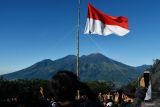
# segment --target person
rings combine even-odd
[[[144,87],[139,87],[136,89],[135,96],[136,98],[134,102],[134,106],[137,107],[141,107],[142,105],[142,101],[143,103],[146,93],[146,91]]]
[[[135,101],[134,105],[135,103],[135,107],[141,107],[142,105],[143,100],[144,101],[146,94],[146,86],[145,88],[146,84],[145,86],[145,81],[144,77],[142,77],[139,82],[140,83],[138,88],[136,89],[135,96],[136,97]]]
[[[119,107],[120,103],[121,105],[122,97],[122,90],[121,89],[117,90],[117,92],[115,93],[114,102],[114,107]]]
[[[99,101],[102,103],[103,103],[103,97],[101,91],[98,96]]]
[[[108,102],[106,105],[106,107],[113,107],[113,102]]]
[[[144,86],[146,89],[146,95],[144,99],[144,100],[148,102],[149,101],[151,101],[151,94],[152,96],[151,92],[152,94],[151,85],[151,76],[150,71],[144,71],[143,75],[145,86]]]
[[[17,102],[19,107],[51,107],[51,105],[47,100],[40,97],[39,95],[40,94],[32,91],[33,90],[27,89],[26,90],[22,90],[24,91],[20,93],[19,94],[17,98]]]
[[[58,71],[52,78],[51,83],[51,87],[53,92],[53,96],[56,103],[55,102],[54,107],[101,107],[100,103],[97,96],[97,99],[96,96],[85,83],[79,81],[76,75],[72,72],[64,70],[65,71]],[[86,95],[86,99],[80,100],[76,100],[77,90],[81,91],[79,92],[83,91],[83,96],[84,94]]]
[[[128,86],[123,87],[122,92],[122,96],[123,100],[121,104],[120,103],[120,107],[141,107],[142,105],[142,103],[144,100],[146,92],[146,90],[144,86],[145,86],[143,81],[143,77],[140,82],[140,85],[137,89],[136,87],[131,85],[126,85]]]
[[[135,95],[134,95],[136,91],[136,88],[135,87],[131,85],[126,85],[128,86],[124,86],[122,89],[122,97],[123,101],[121,102],[120,107],[134,107],[133,101],[134,102]]]

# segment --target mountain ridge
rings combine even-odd
[[[137,71],[136,67],[133,67],[114,60],[103,55],[99,53],[93,53],[95,54],[83,55],[79,58],[80,70],[80,72],[81,80],[84,81],[103,80],[108,81],[112,81],[119,84],[124,84],[129,82],[132,80],[137,78],[141,73],[142,72]],[[76,71],[76,56],[74,55],[69,55],[64,57],[53,61],[49,59],[46,59],[36,63],[27,68],[11,73],[3,75],[2,76],[10,80],[19,79],[30,79],[35,78],[46,79],[50,79],[57,71],[61,70],[65,70]]]

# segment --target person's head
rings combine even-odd
[[[135,97],[136,88],[135,87],[131,85],[126,85],[128,86],[123,87],[122,92],[122,96],[124,100],[124,101],[128,102],[132,102]]]
[[[53,96],[56,101],[64,101],[69,100],[71,101],[75,99],[77,89],[78,89],[79,82],[77,77],[73,72],[67,71],[60,71],[56,73],[52,78],[51,82],[51,86],[53,93],[54,96]]]
[[[148,88],[150,79],[150,72],[148,71],[144,71],[143,78],[144,76],[144,79],[145,87]]]

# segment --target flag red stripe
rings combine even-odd
[[[88,18],[92,18],[96,20],[99,20],[103,23],[109,25],[115,25],[128,29],[128,19],[127,18],[123,16],[117,17],[108,15],[103,13],[99,10],[95,8],[89,3],[88,6]]]

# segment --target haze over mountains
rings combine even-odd
[[[111,59],[99,53],[94,53],[96,54],[85,55],[81,56],[80,59],[80,77],[82,81],[91,81],[96,80],[111,81],[117,84],[125,84],[133,80],[138,78],[144,70],[150,67],[151,66],[145,65],[137,67],[133,67],[122,63]],[[58,59],[53,61],[49,59],[43,60],[27,68],[11,73],[3,75],[2,76],[7,79],[11,80],[18,79],[30,79],[35,78],[46,79],[50,79],[57,71],[61,70],[65,70],[76,71],[76,56],[72,55],[69,55],[65,57],[60,59]]]

